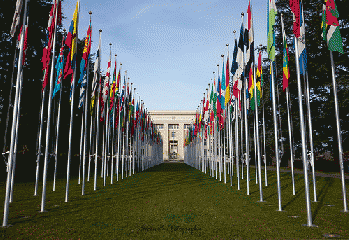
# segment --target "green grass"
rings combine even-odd
[[[87,182],[85,196],[81,196],[81,186],[76,178],[71,179],[69,203],[64,203],[66,179],[57,180],[56,192],[52,192],[52,181],[48,182],[46,208],[47,212],[40,213],[42,182],[39,189],[39,196],[33,197],[34,183],[17,183],[14,188],[14,202],[10,204],[10,211],[8,223],[13,225],[7,228],[0,228],[0,238],[5,239],[191,239],[285,239],[324,238],[323,234],[328,233],[339,235],[343,238],[349,238],[348,224],[349,220],[349,213],[342,213],[343,205],[340,179],[317,177],[318,203],[311,202],[313,221],[318,227],[306,227],[306,212],[303,174],[296,175],[296,196],[292,195],[291,173],[281,173],[282,203],[283,212],[278,212],[276,171],[268,171],[268,186],[264,187],[264,174],[263,177],[263,190],[265,202],[259,204],[259,189],[255,182],[255,170],[251,167],[250,196],[246,196],[246,168],[244,172],[245,177],[241,182],[241,191],[237,190],[236,173],[233,177],[233,186],[230,186],[230,176],[227,177],[227,185],[219,181],[200,171],[182,163],[165,163],[123,179],[111,185],[109,176],[106,187],[103,187],[103,180],[98,173],[98,190],[93,192],[93,181]],[[1,182],[0,194],[5,197],[5,184]],[[311,198],[313,200],[312,184],[310,184]],[[325,205],[335,205],[330,207]],[[300,216],[295,218],[290,216]]]

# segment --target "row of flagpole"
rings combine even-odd
[[[265,136],[264,101],[262,105],[262,122],[259,118],[259,107],[263,90],[263,80],[261,54],[261,48],[259,48],[258,66],[255,65],[254,56],[254,44],[252,12],[250,1],[247,12],[248,18],[248,27],[244,30],[244,16],[242,12],[242,23],[240,33],[239,44],[235,39],[235,45],[231,70],[224,73],[224,54],[223,56],[222,85],[218,68],[218,85],[214,80],[209,101],[208,92],[199,106],[197,110],[195,122],[190,127],[185,140],[185,163],[190,165],[204,172],[208,171],[211,176],[222,181],[221,174],[224,173],[224,183],[226,183],[226,170],[232,179],[234,172],[234,159],[236,166],[237,187],[240,191],[240,181],[244,176],[244,163],[247,167],[247,195],[250,195],[249,185],[250,177],[249,172],[250,152],[252,146],[255,151],[256,182],[259,186],[260,197],[258,202],[265,202],[263,198],[262,173],[262,160],[264,161],[265,177],[265,186],[267,186],[267,160]],[[311,165],[314,195],[314,202],[317,202],[314,150],[312,135],[312,121],[310,108],[309,83],[307,71],[304,16],[303,11],[303,4],[297,0],[290,0],[290,5],[294,18],[294,39],[298,101],[300,116],[300,126],[302,154],[305,188],[305,196],[307,212],[307,227],[315,226],[312,221],[310,193],[308,174],[308,165]],[[278,211],[283,211],[282,206],[280,169],[281,160],[280,155],[284,152],[281,133],[281,119],[278,93],[278,85],[275,78],[275,20],[277,9],[274,0],[268,0],[268,38],[267,51],[270,64],[270,86],[273,117],[278,200]],[[344,212],[348,212],[347,205],[343,163],[343,152],[342,147],[334,64],[332,50],[343,53],[342,41],[337,39],[335,43],[331,43],[331,38],[339,36],[338,13],[334,0],[326,0],[323,9],[323,37],[327,42],[330,51],[332,78],[334,93],[340,170],[341,176]],[[294,175],[294,164],[293,121],[291,117],[291,102],[288,81],[290,77],[288,66],[288,55],[287,38],[285,33],[282,13],[281,16],[282,33],[283,45],[283,88],[286,93],[286,105],[292,181],[292,193],[296,194]],[[306,128],[309,132],[308,141],[311,151],[307,150]],[[248,41],[246,52],[244,54],[244,44],[247,35]],[[305,105],[307,113],[307,119],[304,118],[303,105]],[[263,138],[259,136],[260,125],[262,125]],[[250,135],[250,124],[253,128],[253,139]],[[254,142],[254,147],[248,143],[251,138]],[[229,67],[229,51],[228,49],[227,70]],[[301,74],[303,78],[303,90],[302,92]],[[240,176],[240,161],[242,165],[241,169],[242,173]],[[336,35],[332,34],[336,31]],[[253,119],[252,123],[249,119]]]
[[[121,62],[118,75],[116,75],[117,63],[115,54],[115,66],[113,76],[111,76],[111,43],[110,47],[110,56],[106,76],[102,76],[100,67],[101,59],[101,36],[102,30],[99,30],[99,42],[96,60],[94,66],[90,110],[90,126],[88,127],[89,78],[91,38],[92,34],[91,17],[92,12],[90,12],[90,25],[88,29],[80,67],[80,75],[78,83],[80,87],[79,106],[83,109],[81,125],[74,128],[81,128],[80,143],[79,185],[82,178],[82,195],[85,194],[86,162],[88,158],[87,181],[90,181],[91,159],[94,164],[94,190],[97,190],[97,168],[99,159],[101,159],[101,176],[105,187],[107,175],[111,177],[111,185],[115,176],[118,182],[120,173],[122,179],[136,173],[147,169],[162,162],[162,140],[151,120],[143,102],[135,97],[135,90],[130,83],[125,70],[124,82],[121,90]],[[34,192],[34,196],[38,196],[39,172],[39,166],[42,153],[41,148],[44,128],[43,124],[44,114],[44,108],[47,99],[47,115],[43,175],[43,184],[41,202],[41,212],[45,212],[48,164],[52,156],[55,160],[53,187],[54,192],[56,188],[56,181],[58,157],[58,149],[61,115],[62,80],[71,74],[70,101],[70,116],[65,201],[69,201],[70,170],[72,155],[73,128],[75,89],[77,74],[77,65],[76,60],[79,16],[80,0],[77,0],[76,7],[68,34],[63,36],[61,48],[58,57],[55,50],[58,26],[61,20],[61,13],[60,0],[55,0],[50,13],[47,31],[48,39],[43,52],[43,71],[44,77],[43,82],[37,142],[36,178]],[[6,190],[4,209],[3,227],[8,226],[9,204],[13,202],[14,174],[16,159],[20,103],[23,77],[24,49],[26,33],[26,28],[20,34],[17,77],[11,136],[10,150],[8,154]],[[18,23],[12,28],[16,28],[20,21],[16,20],[21,11],[22,1],[18,0],[14,20]],[[28,0],[24,1],[23,26],[27,26],[27,5]],[[56,127],[53,132],[50,127],[56,116]],[[63,52],[64,48],[69,48],[69,55],[65,58]],[[53,111],[53,104],[58,101],[58,112]],[[49,83],[49,95],[46,98],[46,87]],[[55,101],[55,95],[59,92],[59,99]],[[63,71],[64,61],[66,65]],[[89,134],[89,141],[86,139]],[[10,32],[15,34],[15,30]]]

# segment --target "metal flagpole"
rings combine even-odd
[[[278,132],[276,110],[275,88],[274,75],[273,65],[273,61],[270,62],[271,66],[272,90],[272,101],[273,111],[274,127],[275,147],[276,162],[277,168],[277,177],[278,197],[278,207],[279,207],[278,211],[282,211],[281,200],[281,192],[280,173],[280,164],[279,155],[278,136]]]
[[[90,132],[89,136],[90,134],[89,141],[89,149],[88,160],[89,158],[88,165],[88,174],[87,181],[89,181],[90,180],[91,158],[93,158],[93,146],[92,131],[94,123],[92,115],[91,114],[90,123]]]
[[[114,157],[115,139],[115,123],[114,125],[115,119],[115,112],[116,110],[115,105],[116,100],[115,97],[115,93],[113,92],[112,94],[114,95],[113,102],[113,107],[112,105],[113,111],[113,119],[111,123],[112,125],[112,135],[111,152],[111,184],[113,184],[114,164],[113,159],[114,161]],[[116,82],[113,91],[116,91]],[[115,53],[115,64],[116,62],[116,57],[117,55]],[[115,70],[115,75],[116,73],[116,69]],[[116,75],[115,78],[117,78]],[[114,80],[117,81],[117,79]],[[116,64],[115,67],[116,68]]]
[[[88,55],[87,62],[86,83],[85,96],[85,101],[84,105],[85,109],[84,110],[85,120],[84,124],[86,129],[85,129],[84,134],[84,138],[83,155],[83,172],[82,191],[82,195],[85,195],[85,166],[87,151],[87,113],[88,109],[87,108],[88,104],[88,100],[89,74],[89,57]],[[91,19],[92,11],[89,11],[90,19],[90,23],[91,21]],[[88,162],[90,163],[90,161]],[[88,165],[90,166],[90,164]]]
[[[43,113],[45,100],[46,86],[45,89],[42,90],[42,101],[40,111],[40,125],[38,134],[37,145],[38,143],[37,150],[37,157],[36,164],[37,162],[36,169],[36,179],[34,192],[34,196],[37,196],[38,185],[39,177],[39,167],[41,152],[41,141],[42,137],[43,121]]]
[[[335,108],[336,120],[337,130],[337,137],[339,152],[339,160],[341,176],[342,187],[343,199],[343,203],[344,207],[343,212],[348,212],[346,194],[345,179],[344,175],[343,156],[342,142],[341,131],[339,116],[339,109],[337,95],[337,90],[335,78],[335,69],[332,52],[330,49],[331,67],[332,73],[333,93],[334,91]]]
[[[97,102],[96,107],[96,115],[97,113],[96,119],[97,129],[96,133],[95,148],[95,162],[94,181],[94,191],[96,190],[97,186],[97,174],[98,156],[99,137],[99,131],[100,133],[99,126],[99,103],[99,97],[101,88],[101,84],[99,84],[98,91],[96,95]],[[100,64],[98,64],[98,68],[96,73],[95,71],[96,78],[99,79],[100,77]],[[99,45],[98,50],[100,50],[101,40],[101,34],[102,30],[100,28],[99,30]],[[97,60],[96,58],[96,61],[101,61],[101,54],[100,52]]]
[[[256,75],[254,63],[253,63],[254,85],[254,91],[255,113],[255,117],[256,125],[255,123],[256,129],[256,138],[257,150],[258,168],[259,185],[260,191],[260,201],[258,202],[264,202],[263,199],[262,179],[261,170],[261,157],[260,153],[259,134],[259,130],[258,126],[259,122],[258,113],[258,105],[257,101],[258,101],[256,82]]]
[[[312,122],[309,98],[310,98],[309,93],[309,85],[308,74],[306,70],[306,75],[307,76],[303,75],[304,79],[305,93],[305,98],[307,106],[309,134],[309,138],[310,148],[311,149],[310,154],[310,162],[312,169],[313,184],[314,196],[314,202],[317,202],[316,184],[315,169],[314,152],[313,141],[313,137],[312,133],[313,129],[312,126]]]
[[[313,226],[312,221],[311,205],[309,193],[308,169],[307,156],[306,151],[305,132],[304,119],[303,112],[302,97],[301,82],[300,77],[299,60],[297,56],[298,54],[298,39],[296,39],[295,42],[295,54],[297,75],[298,97],[299,104],[300,118],[301,135],[302,147],[303,168],[304,170],[305,192],[305,193],[307,212],[307,225],[305,225],[309,227]]]
[[[254,151],[255,155],[254,156],[255,167],[256,175],[255,173],[256,184],[258,184],[258,180],[259,174],[257,170],[258,168],[257,154],[256,147],[257,149],[256,144],[257,141],[256,136],[256,127],[255,116],[253,116],[254,121],[253,122],[254,138],[253,136],[254,144]]]
[[[237,98],[236,104],[235,102],[236,106],[235,110],[236,112],[235,117],[236,115],[235,124],[235,129],[236,151],[236,168],[237,174],[238,186],[238,190],[240,190],[240,184],[239,167],[239,151],[238,130],[238,100]]]
[[[53,187],[53,191],[55,191],[56,181],[57,166],[58,156],[58,145],[59,135],[60,119],[61,101],[62,89],[63,87],[61,85],[60,90],[59,103],[58,108],[57,121],[56,132],[56,136],[55,153],[55,165],[54,176]]]
[[[22,31],[21,35],[20,46],[20,50],[18,60],[17,78],[16,83],[16,89],[15,100],[13,110],[13,118],[11,132],[11,139],[10,150],[8,160],[8,169],[6,185],[6,193],[5,197],[4,208],[3,227],[6,227],[7,225],[9,211],[9,207],[10,187],[10,183],[11,185],[10,179],[12,172],[12,166],[13,162],[12,161],[14,153],[13,151],[14,149],[14,145],[15,135],[18,118],[18,111],[20,104],[18,97],[19,99],[19,86],[21,85],[22,77],[21,79],[22,68],[23,54],[24,32],[26,31]],[[25,3],[23,19],[23,26],[27,25],[26,24],[27,14],[27,0],[25,0]]]
[[[120,140],[121,142],[120,138],[122,133],[120,131],[121,124],[120,120],[121,106],[121,96],[119,96],[118,102],[119,100],[118,107],[118,132],[117,130],[118,134],[118,141],[117,146],[118,144],[117,153],[116,165],[117,177],[117,182],[119,178],[119,165],[120,149],[120,143],[121,145]],[[121,66],[121,63],[120,64]]]
[[[68,153],[67,172],[67,178],[66,189],[65,202],[68,202],[69,190],[70,170],[71,157],[72,145],[71,147],[72,139],[72,134],[74,114],[74,102],[75,88],[76,72],[76,68],[78,68],[75,65],[73,76],[71,99],[71,111],[70,109],[71,115],[70,119],[69,136],[69,146]],[[78,6],[77,21],[76,26],[78,26],[79,19],[80,1],[81,0],[78,0]],[[78,39],[78,29],[76,29],[76,39]],[[77,52],[77,43],[75,46],[75,52]],[[75,64],[76,65],[76,61]]]
[[[284,147],[282,139],[281,121],[281,113],[279,101],[279,93],[278,84],[276,84],[277,94],[277,109],[279,109],[278,118],[279,122],[278,135],[280,143],[281,149],[281,157],[282,159],[282,157],[284,153]],[[280,158],[280,160],[281,163],[281,159]]]
[[[13,188],[15,171],[16,163],[16,153],[13,157],[12,171],[11,174],[11,186],[10,199],[10,203],[14,202],[13,201]],[[18,108],[17,112],[18,112],[17,116],[16,127],[14,149],[14,153],[18,152],[17,151],[18,135],[18,126],[20,114],[20,110],[19,105],[15,106]],[[18,98],[19,97],[18,101],[20,104],[21,100],[22,91],[23,75],[23,70],[21,73],[21,79],[19,89],[20,89]],[[27,18],[27,24],[25,28],[29,27],[28,26],[28,16]]]
[[[83,141],[84,131],[84,115],[82,114],[81,124],[81,128],[80,143],[80,152],[79,156],[80,160],[79,165],[79,173],[78,184],[80,184],[81,172],[81,168],[82,152]]]
[[[268,186],[267,175],[267,166],[266,153],[266,149],[265,142],[266,144],[265,135],[265,122],[264,107],[264,102],[263,104],[263,136],[264,152],[264,156],[263,156],[265,167],[265,186]]]
[[[50,127],[51,117],[52,94],[53,90],[53,77],[54,69],[55,63],[54,65],[55,59],[55,51],[57,26],[57,22],[58,16],[57,18],[58,5],[58,1],[55,1],[55,6],[56,4],[55,11],[55,26],[53,38],[53,43],[52,58],[51,62],[50,83],[50,88],[49,92],[47,120],[46,133],[46,137],[45,156],[44,160],[43,181],[42,199],[41,204],[41,212],[45,212],[45,207],[46,189],[47,173],[47,169],[49,150]]]
[[[295,190],[294,173],[294,165],[293,167],[294,159],[293,141],[292,134],[291,120],[290,109],[290,103],[289,89],[287,86],[286,91],[286,99],[287,105],[288,123],[289,141],[290,147],[291,165],[292,182],[293,190],[293,195],[295,195]]]
[[[7,223],[9,211],[9,205],[11,186],[10,187],[11,181],[11,176],[13,167],[14,149],[15,142],[17,130],[17,123],[19,120],[18,110],[20,109],[20,98],[19,100],[20,87],[22,84],[23,78],[20,76],[22,75],[23,49],[24,37],[25,31],[22,31],[21,35],[20,46],[18,61],[16,88],[15,101],[13,107],[12,123],[11,134],[11,139],[10,150],[8,158],[8,167],[6,185],[6,191],[4,207],[4,216],[2,226],[5,227],[7,226]],[[23,26],[27,25],[26,24],[27,16],[27,0],[25,0],[23,20]]]

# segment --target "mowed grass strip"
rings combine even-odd
[[[35,183],[19,183],[14,185],[14,202],[10,204],[10,211],[8,223],[13,225],[7,228],[0,228],[0,238],[5,239],[192,239],[271,239],[324,238],[324,234],[334,234],[344,238],[349,238],[348,226],[349,214],[341,212],[343,205],[340,179],[317,177],[317,191],[318,203],[311,202],[313,223],[319,227],[305,227],[307,220],[304,192],[304,179],[302,174],[295,175],[296,195],[292,194],[291,173],[281,173],[282,203],[283,212],[278,212],[278,197],[275,171],[268,171],[268,186],[264,186],[264,171],[263,176],[263,194],[265,202],[259,204],[259,187],[255,181],[255,169],[251,167],[250,196],[246,196],[246,169],[244,169],[244,179],[240,180],[241,190],[237,190],[236,172],[234,173],[232,186],[230,186],[230,176],[227,176],[227,185],[222,182],[183,163],[164,163],[121,180],[120,174],[118,183],[114,177],[114,184],[110,185],[110,175],[105,188],[99,171],[98,177],[97,190],[93,192],[93,177],[86,184],[85,196],[81,196],[81,188],[76,177],[71,179],[69,201],[64,203],[66,179],[59,179],[56,184],[56,192],[52,191],[53,181],[48,181],[45,213],[40,213],[42,182],[39,186],[38,196],[33,196]],[[0,194],[5,197],[5,183],[1,183]],[[313,186],[310,180],[311,200],[313,200]],[[2,216],[3,218],[3,200],[2,202]]]

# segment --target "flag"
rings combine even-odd
[[[55,3],[52,5],[51,10],[49,16],[48,25],[46,33],[46,41],[45,45],[43,49],[43,55],[41,61],[43,65],[42,69],[44,73],[44,77],[43,81],[42,90],[44,90],[46,86],[48,81],[49,71],[49,66],[51,58],[51,55],[53,43],[53,38],[55,27],[55,16],[57,4],[56,0]],[[57,24],[61,22],[58,19],[60,19],[61,13],[61,9],[62,8],[58,7],[57,12],[57,17],[58,15]],[[60,6],[60,2],[59,1],[58,6]]]
[[[221,94],[220,99],[220,104],[222,109],[225,109],[225,102],[226,86],[226,82],[225,75],[224,70],[225,72],[224,66],[224,62],[223,60],[222,75],[221,89],[220,96]]]
[[[305,73],[307,69],[307,55],[305,45],[305,25],[304,21],[303,8],[302,4],[300,4],[300,36],[301,37],[297,38],[298,44],[298,51],[297,56],[299,59],[300,70],[300,74],[305,74]]]
[[[82,84],[81,85],[80,89],[79,104],[79,108],[81,108],[84,102],[86,92],[87,80],[87,65],[89,60],[91,45],[91,34],[92,32],[91,21],[90,19],[90,24],[88,29],[87,31],[87,35],[85,39],[85,44],[84,46],[82,58],[80,64],[80,77],[78,83]]]
[[[111,63],[111,58],[109,58],[106,75],[104,79],[103,86],[102,95],[101,110],[101,114],[100,121],[103,121],[104,119],[105,108],[107,103],[108,96],[109,90],[110,73]]]
[[[10,33],[11,37],[14,37],[18,24],[19,26],[21,12],[23,4],[23,0],[17,0],[16,5],[15,14],[14,12],[13,21],[11,26],[11,30]]]
[[[25,28],[24,40],[23,45],[23,53],[22,64],[23,66],[25,62],[25,58],[27,49],[27,41],[28,29],[28,25],[26,25]]]
[[[115,97],[116,89],[116,71],[117,65],[116,56],[115,58],[115,64],[113,74],[113,78],[110,91],[110,111],[112,115],[113,112],[113,106]]]
[[[254,34],[253,23],[251,7],[249,1],[248,11],[247,9],[248,21],[248,31],[247,37],[246,35],[248,41],[246,53],[247,59],[246,69],[247,71],[250,69],[252,61],[253,63],[254,61]]]
[[[276,6],[275,4],[275,0],[268,0],[268,15],[267,34],[267,48],[268,56],[271,61],[274,61],[275,59],[275,33],[274,29],[275,21],[275,16],[277,12]]]
[[[99,37],[99,43],[96,56],[96,60],[94,66],[94,76],[92,84],[91,100],[90,111],[91,116],[93,113],[94,103],[96,98],[96,94],[98,82],[98,78],[100,66],[101,58],[101,34]]]
[[[70,49],[68,56],[67,63],[65,64],[71,64],[67,68],[67,65],[66,65],[67,71],[65,74],[64,78],[65,78],[70,74],[72,74],[71,81],[70,97],[70,101],[71,101],[71,97],[74,86],[73,87],[74,80],[73,82],[74,77],[73,70],[75,69],[76,65],[76,60],[77,40],[77,26],[78,22],[79,6],[79,0],[78,0],[76,6],[73,16],[73,18],[68,35],[67,34],[66,44]]]
[[[230,80],[229,65],[229,52],[228,54],[226,66],[226,86],[225,101],[224,105],[227,105],[228,101],[229,103],[230,97]]]
[[[323,30],[322,36],[323,38],[327,43],[329,50],[333,51],[337,51],[343,54],[344,53],[343,48],[343,44],[341,35],[339,29],[339,24],[338,20],[339,14],[334,0],[325,0],[326,5],[324,4],[323,3],[322,22],[321,26]]]
[[[261,89],[263,85],[263,81],[262,66],[261,52],[260,50],[258,60],[257,73],[256,71],[257,79],[257,84],[256,82],[257,89],[259,89],[262,97],[262,91]],[[258,80],[259,77],[259,82]],[[260,102],[260,99],[259,100]]]
[[[237,69],[233,77],[233,92],[234,96],[240,100],[239,98],[241,89],[242,89],[242,82],[244,65],[243,56],[244,48],[243,39],[243,23],[241,26],[240,32],[240,36],[238,45],[237,50]]]
[[[290,0],[289,2],[291,10],[293,13],[293,32],[296,38],[298,38],[300,35],[300,9],[299,0]]]
[[[62,42],[62,47],[60,48],[60,52],[58,57],[57,60],[55,67],[56,71],[56,76],[55,87],[53,91],[52,98],[54,98],[57,92],[60,90],[61,84],[63,77],[63,73],[64,59],[64,55],[63,50],[64,52],[64,46]]]
[[[286,35],[284,29],[283,17],[281,13],[282,36],[283,38],[283,90],[284,90],[288,87],[288,83],[290,75],[288,65],[289,58],[288,53],[287,40]]]

